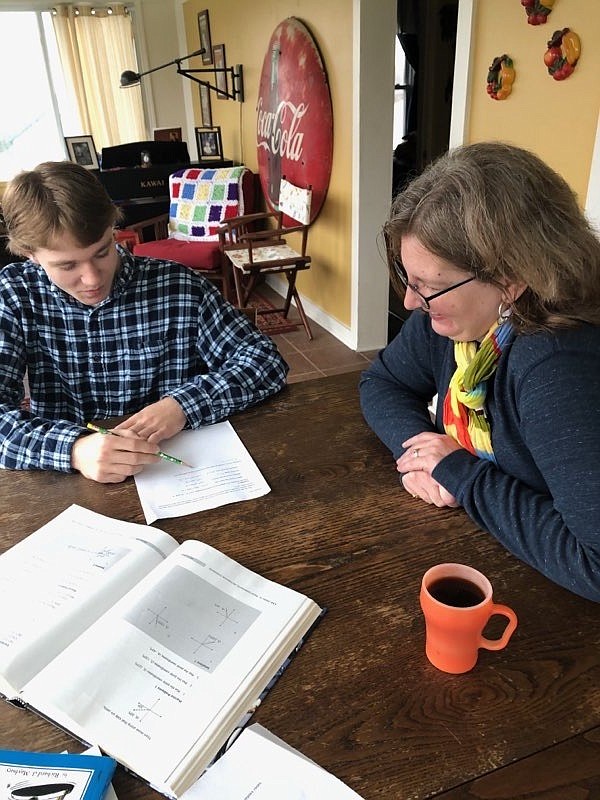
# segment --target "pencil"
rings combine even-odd
[[[178,465],[186,466],[191,468],[191,465],[176,457],[168,454],[162,451],[158,451],[156,455],[165,460]],[[87,423],[86,427],[91,430],[101,434],[107,434],[119,436],[118,432],[98,426],[92,423]]]

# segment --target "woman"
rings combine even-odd
[[[432,164],[396,198],[384,230],[393,284],[412,313],[398,334],[361,377],[362,411],[371,427],[392,452],[405,490],[435,506],[462,507],[476,523],[494,535],[507,549],[557,583],[585,597],[600,600],[600,241],[593,233],[566,182],[532,153],[501,143],[478,143],[451,151]],[[428,402],[439,395],[434,423],[428,411]]]

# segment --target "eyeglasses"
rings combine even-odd
[[[445,289],[428,296],[424,296],[415,285],[410,283],[405,269],[402,263],[394,256],[390,255],[394,271],[396,275],[406,289],[409,289],[420,298],[424,308],[430,310],[430,302],[439,297],[474,280],[474,276],[468,278],[450,286]]]

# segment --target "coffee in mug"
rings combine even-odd
[[[428,587],[429,594],[440,603],[455,607],[469,607],[477,605],[485,599],[485,595],[481,589],[475,584],[465,579],[456,577],[442,577],[431,583]]]
[[[497,604],[492,601],[492,587],[488,579],[481,573],[469,566],[460,564],[446,563],[431,567],[422,578],[420,601],[426,624],[426,654],[430,662],[440,670],[457,674],[469,671],[477,662],[479,648],[499,650],[505,647],[517,626],[517,618],[515,612],[507,606]],[[483,631],[488,621],[494,615],[504,615],[509,621],[501,637],[495,641],[483,637]]]

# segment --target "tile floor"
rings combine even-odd
[[[313,335],[312,341],[309,340],[296,312],[293,308],[289,314],[290,319],[299,323],[298,329],[293,332],[273,335],[273,339],[289,366],[288,383],[291,383],[354,371],[358,372],[364,370],[377,351],[359,353],[350,349],[311,319],[310,324]],[[263,285],[259,288],[261,295],[275,303],[282,302],[268,287]]]

